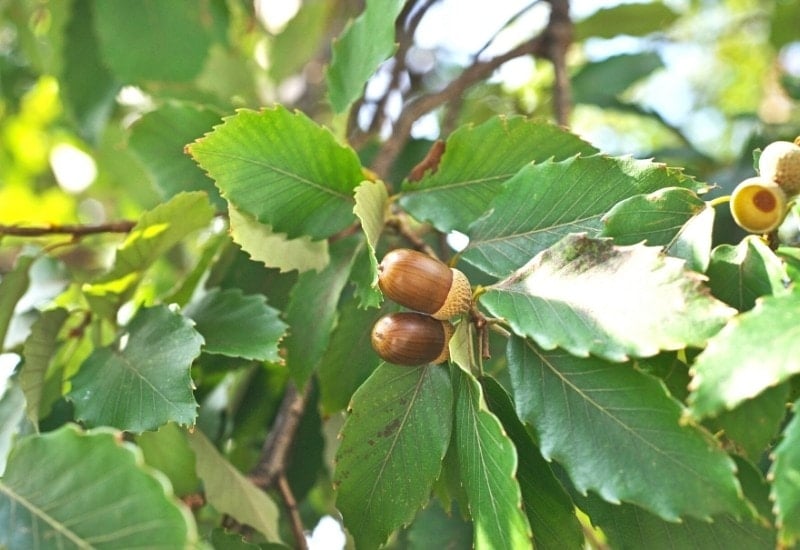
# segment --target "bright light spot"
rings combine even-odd
[[[20,356],[14,353],[2,353],[0,356],[0,398],[4,395],[8,385],[8,381],[20,361]]]
[[[503,64],[499,69],[497,74],[493,80],[500,80],[511,89],[515,90],[522,87],[530,82],[534,76],[535,68],[535,63],[531,57],[524,57],[511,60]]]
[[[279,33],[285,26],[296,14],[300,7],[300,0],[255,0],[255,11],[259,20],[270,33]]]
[[[139,88],[135,86],[123,86],[120,90],[117,96],[117,100],[121,105],[135,107],[146,107],[150,105],[151,101],[150,97]]]
[[[433,113],[429,113],[424,115],[414,122],[411,131],[411,136],[416,139],[427,139],[434,140],[439,138],[441,131],[437,117]]]
[[[307,537],[307,541],[309,550],[340,550],[345,548],[346,538],[341,526],[335,519],[329,516],[322,517],[310,536]]]
[[[50,152],[50,164],[59,186],[67,192],[77,194],[88,188],[95,180],[97,176],[97,168],[93,158],[79,149],[66,143],[61,143],[54,146]]]
[[[448,244],[454,251],[459,252],[463,251],[467,247],[469,243],[469,237],[465,234],[454,230],[449,233],[446,238]]]
[[[779,58],[786,72],[790,74],[791,76],[800,77],[800,40],[787,45],[781,50]]]

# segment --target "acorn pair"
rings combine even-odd
[[[388,253],[378,266],[378,285],[386,297],[413,311],[388,314],[379,319],[374,326],[371,335],[372,346],[381,358],[391,363],[411,366],[429,363],[440,363],[449,359],[449,341],[455,329],[448,319],[467,312],[471,308],[472,295],[469,281],[463,273],[423,253],[408,249],[397,249]]]
[[[746,179],[736,186],[731,196],[730,209],[735,222],[744,229],[752,233],[764,234],[775,230],[781,225],[788,211],[789,199],[800,192],[800,145],[797,138],[796,142],[781,141],[771,142],[761,153],[758,164],[759,176]]]

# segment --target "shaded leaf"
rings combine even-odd
[[[199,300],[191,303],[184,310],[183,314],[195,321],[195,328],[203,337],[205,341],[203,352],[212,353],[263,361],[279,362],[278,345],[288,326],[279,318],[280,312],[268,305],[263,295],[245,295],[238,289],[219,290],[213,289]]]
[[[516,478],[517,462],[517,451],[497,418],[486,406],[480,385],[471,375],[459,368],[453,367],[450,372],[454,378],[455,410],[453,439],[461,482],[464,486],[474,531],[473,544],[476,549],[489,548],[525,548],[531,545],[531,528],[522,509],[521,490]]]
[[[772,497],[777,518],[780,539],[784,546],[788,548],[797,543],[800,538],[800,399],[793,404],[794,416],[783,431],[783,439],[774,451],[774,460],[770,472],[770,477],[772,481]]]
[[[176,495],[181,497],[195,493],[199,490],[199,479],[196,472],[195,461],[195,455],[189,446],[182,429],[173,423],[167,423],[156,432],[145,432],[136,436],[135,440],[142,452],[145,462],[168,477]]]
[[[590,16],[575,23],[575,35],[579,41],[590,37],[607,38],[612,38],[619,35],[643,36],[652,33],[661,32],[678,19],[679,15],[663,3],[641,3],[623,4],[608,8],[599,9]]]
[[[669,255],[686,260],[689,268],[699,272],[704,272],[709,262],[714,214],[714,210],[710,207],[691,190],[679,188],[665,188],[646,195],[637,195],[622,201],[613,207],[602,219],[605,225],[600,235],[614,238],[614,242],[619,245],[630,245],[645,241],[652,246],[662,246]]]
[[[200,73],[213,39],[213,29],[209,22],[215,18],[210,3],[198,4],[189,0],[178,0],[164,3],[156,0],[145,0],[135,3],[130,3],[124,0],[109,0],[93,3],[95,23],[103,57],[108,65],[119,79],[126,82],[141,83],[148,81],[184,82],[192,79]]]
[[[68,316],[66,309],[58,308],[43,313],[32,326],[23,348],[24,365],[19,376],[19,383],[25,395],[26,405],[26,413],[33,424],[38,426],[40,411],[46,415],[54,402],[61,397],[61,377],[54,377],[50,369],[50,363],[61,343],[57,341],[57,337]]]
[[[757,298],[772,294],[781,294],[785,292],[786,272],[781,260],[758,236],[750,235],[734,246],[725,244],[720,245],[713,250],[710,263],[706,272],[712,294],[721,300],[741,311],[753,309]]]
[[[577,232],[597,233],[602,229],[601,217],[621,200],[667,187],[697,188],[698,184],[677,170],[647,161],[599,156],[571,158],[560,162],[551,161],[526,166],[507,182],[498,196],[491,202],[487,215],[476,221],[469,229],[470,243],[462,255],[465,260],[491,275],[504,276],[523,265],[533,256],[551,245],[567,234]]]
[[[552,158],[562,160],[577,154],[590,155],[597,152],[591,145],[563,129],[548,123],[535,123],[523,117],[505,117],[499,116],[477,126],[462,126],[447,139],[445,151],[435,172],[428,173],[418,182],[404,184],[400,204],[417,219],[430,222],[440,231],[447,232],[455,229],[465,232],[471,223],[487,210],[489,203],[501,190],[504,182],[510,179],[522,168],[532,162],[542,162]],[[501,156],[496,151],[504,151]]]
[[[16,258],[14,268],[9,272],[4,274],[0,280],[0,350],[4,349],[4,343],[17,303],[27,290],[30,283],[29,269],[36,258],[31,255],[21,255]]]
[[[640,245],[617,247],[608,239],[591,239],[583,235],[570,235],[540,254],[509,278],[488,288],[479,300],[493,315],[504,318],[516,334],[531,337],[546,350],[560,347],[578,356],[594,354],[613,361],[625,360],[629,356],[644,357],[657,354],[661,350],[675,350],[690,346],[702,346],[736,312],[710,296],[701,284],[700,276],[684,269],[682,261],[661,255],[659,248]]]
[[[417,512],[428,500],[433,483],[438,476],[450,437],[452,422],[452,392],[447,371],[439,366],[402,367],[383,363],[353,395],[350,414],[341,432],[341,443],[337,452],[334,482],[337,488],[337,507],[342,513],[345,525],[359,547],[376,548],[385,541],[391,532],[412,520]]]
[[[754,308],[733,318],[716,336],[710,339],[706,348],[697,358],[691,370],[693,379],[690,385],[691,393],[688,400],[692,415],[698,418],[713,416],[759,394],[768,388],[778,385],[800,372],[800,363],[796,360],[800,353],[800,325],[797,321],[797,313],[800,309],[800,293],[796,292],[778,297],[768,296],[758,299]]]
[[[201,431],[196,430],[187,434],[187,440],[196,457],[197,476],[202,480],[206,499],[218,512],[228,515],[241,523],[251,526],[264,536],[268,541],[281,542],[278,526],[280,512],[276,504],[266,493],[256,486],[232,465],[214,446]]]
[[[326,0],[307,0],[302,3],[296,15],[291,19],[283,30],[273,39],[272,43],[269,67],[269,73],[273,80],[279,82],[290,76],[301,71],[304,65],[312,60],[315,54],[324,47],[325,31],[331,20],[331,12],[334,5]]]
[[[312,241],[309,236],[303,236],[293,239],[289,239],[283,234],[273,232],[270,226],[259,223],[252,216],[243,213],[233,206],[229,204],[229,213],[230,233],[233,240],[255,261],[261,262],[267,267],[276,268],[283,272],[294,270],[301,272],[312,270],[320,271],[327,265],[330,260],[327,240]]]
[[[399,547],[405,550],[428,550],[433,548],[454,549],[471,547],[473,536],[472,525],[454,514],[446,512],[438,501],[434,500],[431,504],[419,512],[406,533],[405,544]]]
[[[364,12],[351,22],[338,39],[334,41],[332,48],[331,61],[327,71],[327,79],[330,101],[334,111],[340,113],[346,110],[361,94],[366,83],[382,62],[391,56],[395,50],[395,21],[403,6],[402,0],[367,0]]]
[[[677,521],[682,515],[705,519],[721,513],[748,514],[735,473],[734,463],[707,433],[696,427],[680,424],[682,406],[669,396],[659,381],[626,365],[612,364],[596,358],[578,358],[560,351],[545,352],[529,341],[512,336],[507,353],[517,411],[521,419],[535,428],[542,455],[563,465],[579,493],[593,491],[612,504],[622,501],[636,504],[669,521]]]
[[[483,377],[481,382],[490,410],[499,418],[517,450],[519,464],[516,476],[519,482],[525,512],[532,528],[534,539],[534,547],[541,550],[548,549],[557,550],[582,548],[584,541],[584,537],[580,523],[576,516],[573,502],[532,440],[529,434],[517,415],[510,397],[500,385],[493,378]]]
[[[26,398],[15,376],[5,381],[5,387],[0,397],[0,477],[5,470],[7,458],[16,440],[20,435],[34,431],[39,427],[35,424],[31,425],[25,418],[24,412],[26,403]]]
[[[76,417],[90,426],[106,425],[132,432],[153,430],[170,421],[189,425],[195,421],[197,404],[194,398],[190,370],[193,360],[199,355],[203,339],[194,329],[189,320],[162,305],[139,310],[112,345],[95,349],[71,380],[72,389],[66,397],[74,403]]]
[[[290,294],[290,301],[285,312],[285,318],[290,327],[288,336],[286,340],[287,362],[290,374],[299,387],[303,386],[314,371],[326,350],[337,319],[337,307],[343,290],[348,281],[353,263],[364,243],[359,234],[348,238],[335,241],[331,245],[331,263],[319,273],[313,272],[306,272],[300,275]]]
[[[315,240],[331,236],[353,222],[353,190],[363,179],[360,163],[354,151],[338,144],[332,134],[300,112],[293,113],[280,106],[258,112],[243,109],[227,119],[210,133],[186,147],[197,163],[213,178],[225,199],[240,212],[253,217],[260,223],[270,226],[272,232],[285,234],[290,240],[305,235]]]
[[[185,145],[199,137],[215,124],[219,123],[221,117],[215,110],[191,104],[175,102],[166,104],[153,111],[145,114],[132,126],[129,144],[131,150],[145,167],[164,196],[169,198],[183,191],[204,191],[217,209],[223,209],[225,205],[211,179],[207,177],[184,151]]]
[[[377,290],[378,274],[378,263],[375,253],[375,248],[380,238],[383,229],[387,207],[388,194],[385,184],[380,181],[363,181],[355,191],[356,204],[353,211],[359,219],[366,238],[366,242],[368,246],[368,255],[372,273],[370,285],[373,291],[369,296],[366,302],[362,299],[362,307],[377,307],[380,303],[383,295]]]
[[[188,547],[196,542],[195,526],[190,514],[173,496],[168,484],[163,477],[145,466],[137,449],[123,442],[121,433],[109,431],[80,432],[74,425],[67,425],[55,431],[22,439],[11,453],[5,475],[0,481],[0,545],[11,549],[34,548],[88,548],[109,549],[146,547],[163,549]],[[31,465],[46,465],[47,475],[31,475]]]
[[[637,81],[649,75],[657,69],[663,66],[660,56],[653,52],[636,53],[615,55],[599,61],[584,63],[571,80],[574,102],[592,104],[607,108],[616,107],[619,103],[619,96]]]

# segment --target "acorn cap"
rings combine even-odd
[[[439,309],[431,314],[434,318],[444,320],[463,314],[470,310],[472,303],[472,292],[469,280],[462,272],[454,268],[450,268],[452,273],[452,279],[449,292],[446,297],[445,301]]]
[[[762,179],[775,182],[789,195],[794,195],[800,192],[800,145],[787,141],[775,141],[766,146],[760,155],[758,163],[759,173]]]

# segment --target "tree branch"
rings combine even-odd
[[[568,126],[571,109],[571,88],[566,59],[568,49],[572,41],[573,27],[569,12],[569,0],[547,0],[551,5],[550,19],[543,35],[545,39],[545,54],[552,63],[554,68],[555,78],[553,95],[554,103],[554,114],[557,122],[563,126]]]
[[[285,474],[281,474],[277,480],[277,486],[286,507],[295,541],[297,550],[307,550],[308,546],[305,537],[304,529],[295,498],[292,491]]]
[[[107,233],[126,233],[130,232],[137,222],[130,220],[120,220],[122,221],[111,222],[103,224],[91,225],[69,224],[63,225],[52,224],[47,226],[30,226],[8,225],[0,224],[0,236],[41,237],[53,235],[71,235],[76,239],[91,235]]]

